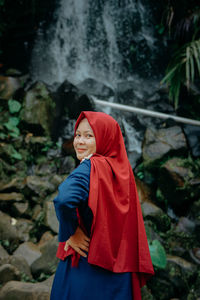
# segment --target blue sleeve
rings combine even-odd
[[[88,197],[89,193],[90,173],[91,165],[90,160],[86,160],[80,164],[68,177],[58,188],[58,195],[54,200],[54,204],[56,212],[57,217],[59,221],[59,241],[66,241],[75,231],[77,227],[78,223],[76,211],[76,208],[80,207],[87,204]]]

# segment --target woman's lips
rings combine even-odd
[[[82,152],[86,151],[86,149],[77,149],[78,152]]]

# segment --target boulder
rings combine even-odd
[[[0,98],[7,100],[8,100],[13,97],[14,93],[21,87],[21,83],[19,78],[15,77],[5,76],[0,76]]]
[[[162,193],[176,214],[181,215],[185,215],[188,211],[189,208],[198,196],[200,191],[200,184],[198,184],[197,179],[194,175],[191,166],[185,166],[185,160],[180,158],[174,157],[163,164],[159,171],[158,182],[159,187]]]
[[[30,232],[33,228],[34,225],[32,221],[22,218],[18,219],[17,219],[15,224],[18,234],[18,238],[19,236],[20,241],[24,242],[29,240],[30,238]]]
[[[51,97],[50,93],[44,83],[40,82],[38,82],[32,86],[26,93],[24,99],[23,107],[20,114],[21,119],[30,125],[35,126],[36,134],[41,129],[43,130],[45,134],[50,135],[52,123],[53,122],[55,105]]]
[[[39,250],[41,247],[42,249],[45,244],[46,246],[46,243],[50,241],[54,237],[50,231],[46,231],[42,236],[38,244]]]
[[[15,245],[19,244],[19,237],[17,229],[15,225],[16,221],[16,219],[12,218],[8,215],[0,211],[0,240],[3,241],[7,241],[9,245],[11,248]]]
[[[142,181],[136,177],[135,179],[137,188],[138,195],[139,197],[140,203],[147,202],[151,202],[152,195],[151,190],[148,185],[147,185]]]
[[[50,293],[53,280],[53,276],[42,282],[36,283],[29,283],[25,282],[11,281],[5,284],[1,290],[0,293],[0,300],[29,300],[49,300],[50,296]]]
[[[28,202],[15,202],[17,203],[13,203],[13,210],[15,214],[15,215],[20,216],[25,214],[28,213]]]
[[[1,257],[0,260],[0,264],[1,266],[5,264],[9,264],[13,266],[19,271],[21,280],[24,279],[28,279],[28,280],[32,279],[32,276],[30,268],[25,258],[21,256],[9,255],[11,256],[3,257],[5,258]]]
[[[3,259],[9,257],[9,255],[6,250],[5,250],[1,244],[0,245],[0,262],[2,258]]]
[[[23,194],[14,192],[10,193],[0,193],[0,201],[20,201],[24,199]]]
[[[161,159],[165,156],[170,154],[171,153],[176,154],[176,153],[180,155],[180,153],[182,153],[186,151],[187,147],[186,139],[182,131],[181,127],[177,126],[174,126],[169,128],[156,130],[157,129],[147,128],[147,129],[145,133],[145,136],[143,144],[143,158],[145,163],[147,164],[151,163],[151,164],[156,162]]]
[[[20,280],[20,274],[18,270],[13,266],[10,264],[5,264],[1,266],[0,267],[0,283],[3,284],[9,281],[14,280]]]
[[[24,179],[19,177],[16,177],[14,178],[10,181],[6,183],[2,181],[0,183],[0,189],[1,191],[5,191],[9,189],[10,190],[22,190],[24,188],[25,184]]]
[[[44,220],[45,225],[53,231],[53,232],[58,233],[59,229],[59,225],[58,220],[56,216],[54,205],[52,201],[47,201],[44,206],[45,216],[45,222]]]
[[[33,262],[37,260],[40,256],[41,258],[41,253],[39,249],[36,245],[31,242],[26,242],[22,244],[14,251],[13,255],[17,257],[24,257],[26,260],[29,266],[31,266]]]
[[[47,195],[47,194],[52,192],[55,191],[55,185],[54,185],[50,182],[50,178],[48,177],[44,177],[32,175],[28,176],[27,176],[26,180],[26,184],[29,189],[33,192],[41,197],[43,197]]]
[[[61,158],[61,162],[59,170],[60,175],[61,174],[69,174],[74,170],[76,165],[75,166],[75,161],[71,156],[67,156],[63,158]]]
[[[181,217],[179,220],[177,225],[175,229],[178,232],[182,232],[186,233],[191,234],[194,232],[195,228],[195,222],[194,222],[189,219],[185,217]]]
[[[45,243],[43,247],[40,247],[41,253],[42,251],[42,256],[40,257],[32,263],[31,268],[32,273],[34,276],[38,276],[42,273],[47,274],[53,274],[55,271],[59,260],[56,256],[57,249],[58,245],[58,240],[56,235],[55,237],[46,243]]]

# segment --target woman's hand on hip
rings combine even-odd
[[[82,229],[78,226],[74,234],[66,241],[65,245],[64,250],[67,251],[69,245],[72,248],[83,257],[87,257],[86,253],[84,251],[88,252],[90,239],[86,236]]]

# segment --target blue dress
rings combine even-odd
[[[131,273],[114,273],[97,266],[89,264],[86,258],[81,256],[79,262],[78,267],[71,267],[71,256],[68,256],[64,261],[60,260],[55,276],[52,288],[50,300],[132,300],[132,286]],[[90,160],[84,160],[68,177],[59,187],[59,191],[58,195],[54,200],[55,209],[59,223],[59,241],[62,242],[66,241],[76,230],[78,223],[76,208],[78,207],[82,219],[89,236],[92,222],[92,213],[88,205],[88,201],[91,163]]]

